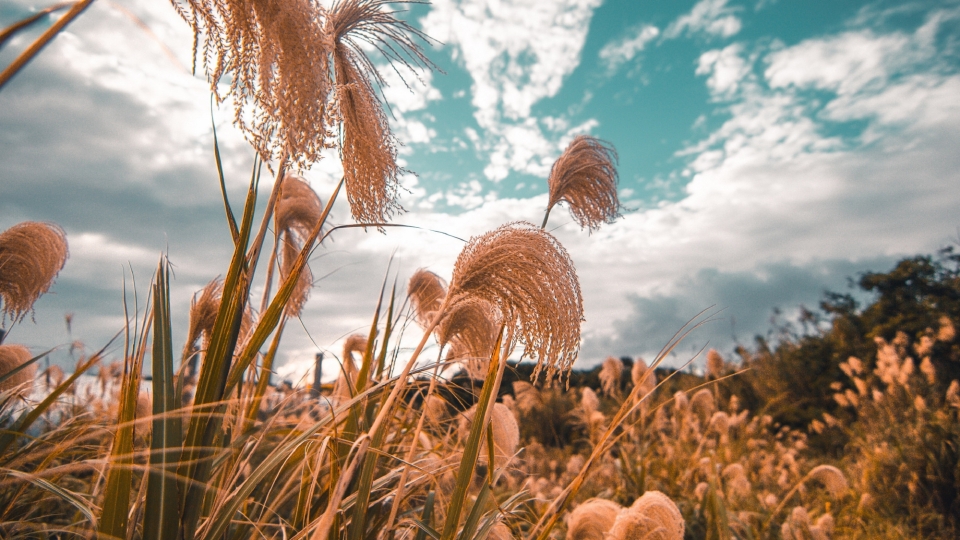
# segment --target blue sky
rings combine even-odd
[[[706,307],[721,309],[714,322],[694,333],[671,361],[679,364],[705,344],[727,351],[769,331],[774,307],[789,317],[802,304],[815,307],[825,289],[844,290],[846,278],[867,270],[886,270],[901,256],[930,252],[956,239],[960,199],[960,2],[701,1],[648,3],[629,0],[442,0],[412,7],[405,17],[440,42],[427,51],[442,72],[409,72],[384,71],[392,85],[385,89],[405,166],[419,175],[406,178],[401,221],[467,238],[519,218],[539,223],[546,201],[546,179],[550,166],[573,136],[586,132],[611,142],[619,151],[624,218],[592,234],[580,230],[563,210],[551,214],[551,227],[576,262],[587,308],[580,366],[590,365],[611,354],[651,357],[684,322]],[[25,220],[54,220],[67,230],[72,255],[53,292],[37,303],[35,318],[14,328],[10,339],[40,349],[79,338],[95,349],[122,327],[122,279],[135,275],[141,296],[161,250],[168,250],[176,271],[173,294],[175,325],[182,336],[191,294],[225,269],[230,251],[213,165],[208,84],[189,73],[191,35],[167,2],[159,0],[98,1],[0,94],[0,228]],[[344,231],[310,262],[318,282],[300,324],[287,330],[283,374],[301,374],[317,350],[337,351],[344,336],[366,327],[391,255],[401,280],[423,265],[447,277],[463,244],[430,232],[392,229],[385,234]],[[245,189],[253,152],[230,122],[231,108],[225,103],[214,114],[234,198]],[[304,173],[324,200],[340,173],[333,153]],[[0,6],[0,24],[7,25],[39,5],[18,0]],[[4,65],[37,34],[25,33],[0,50]],[[348,208],[337,203],[333,219],[348,222]],[[62,316],[74,313],[73,335],[67,335]],[[128,16],[128,12],[146,23],[148,34]]]

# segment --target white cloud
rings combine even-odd
[[[642,25],[632,31],[630,35],[606,44],[599,52],[599,57],[605,65],[608,74],[614,73],[623,65],[633,60],[645,47],[651,41],[660,35],[659,29],[652,25]]]
[[[727,6],[727,0],[702,0],[695,5],[690,12],[680,17],[668,26],[664,33],[664,38],[670,39],[678,37],[685,33],[692,34],[703,33],[709,35],[727,38],[736,34],[740,31],[742,25],[740,20],[735,14],[737,9]]]
[[[476,121],[485,132],[477,148],[489,155],[490,161],[484,172],[488,179],[499,182],[512,170],[542,176],[549,170],[549,163],[560,153],[555,134],[545,133],[537,121],[530,118],[531,108],[539,101],[557,95],[565,78],[578,66],[594,7],[600,6],[601,0],[442,0],[434,3],[430,12],[421,22],[425,32],[440,41],[456,47],[455,58],[461,61],[473,79],[472,98]]]
[[[739,44],[734,44],[721,49],[716,49],[703,53],[698,60],[698,66],[695,73],[699,75],[709,75],[707,82],[708,87],[716,95],[730,95],[736,91],[740,82],[749,72],[749,67],[742,57],[743,47]]]

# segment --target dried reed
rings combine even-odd
[[[594,498],[586,501],[575,508],[566,518],[567,532],[567,538],[571,540],[604,540],[605,535],[612,527],[622,507],[616,503],[608,500]]]
[[[599,376],[603,393],[607,396],[619,395],[619,389],[624,365],[619,359],[612,357],[608,357],[602,364]]]
[[[12,227],[0,234],[0,295],[3,315],[18,320],[31,310],[34,304],[41,295],[48,291],[57,275],[64,266],[68,255],[68,250],[65,233],[58,225],[38,222],[23,222]]]
[[[170,0],[175,9],[194,32],[194,61],[200,55],[214,94],[219,102],[231,96],[235,106],[235,123],[245,132],[264,160],[286,156],[300,163],[311,163],[317,161],[329,138],[327,108],[331,87],[329,71],[330,38],[323,33],[322,8],[316,0]],[[223,78],[229,80],[229,90],[223,95],[218,85]]]
[[[22,345],[16,344],[4,344],[0,346],[0,377],[6,375],[32,358],[29,349]],[[25,386],[34,380],[36,372],[36,362],[0,382],[0,393],[6,392],[17,389],[22,393],[30,391]]]
[[[438,275],[425,269],[418,269],[411,277],[408,283],[408,296],[418,324],[422,327],[428,326],[432,321],[435,314],[441,306],[446,294],[446,285]]]
[[[405,172],[396,162],[397,143],[390,129],[389,123],[373,84],[383,85],[383,81],[377,69],[363,50],[363,44],[371,45],[394,62],[410,67],[415,64],[432,65],[416,43],[415,38],[426,39],[425,35],[406,22],[395,17],[396,12],[382,9],[390,3],[386,0],[336,0],[329,10],[324,29],[333,46],[332,55],[336,86],[336,111],[342,126],[340,145],[346,190],[353,218],[359,223],[382,223],[402,209],[397,200],[400,176]]]
[[[351,399],[356,389],[358,380],[359,368],[353,358],[353,354],[357,353],[362,356],[366,350],[368,340],[367,336],[360,334],[352,334],[345,340],[343,348],[343,354],[341,359],[342,365],[342,369],[335,384],[333,394],[337,400],[342,401]]]
[[[526,222],[513,222],[478,237],[472,238],[457,259],[448,293],[450,305],[455,309],[458,303],[479,298],[487,302],[498,312],[498,319],[516,334],[525,347],[523,356],[537,358],[538,362],[534,372],[535,379],[545,368],[548,379],[557,373],[563,374],[571,368],[580,347],[580,324],[583,319],[582,297],[574,265],[563,246],[551,235]]]
[[[484,379],[499,330],[496,313],[490,303],[481,299],[467,299],[457,304],[441,321],[437,328],[438,340],[441,346],[450,345],[448,359],[463,362],[469,375],[475,379]]]
[[[604,223],[612,223],[619,215],[620,204],[617,195],[618,173],[616,169],[617,154],[613,147],[608,143],[587,135],[580,135],[574,139],[553,166],[548,180],[549,190],[549,201],[543,225],[545,227],[551,209],[562,200],[566,202],[575,221],[583,228],[587,228],[592,231],[597,229]]]
[[[293,174],[287,174],[282,181],[281,194],[277,201],[274,215],[278,246],[280,275],[281,279],[287,279],[299,254],[322,215],[323,207],[321,200],[305,180]],[[309,296],[313,283],[313,276],[308,264],[302,270],[290,299],[286,305],[287,314],[292,317],[299,316]]]
[[[499,469],[509,464],[516,453],[519,442],[519,427],[513,414],[507,406],[498,402],[493,405],[490,415],[491,430],[494,449],[495,468]],[[476,413],[476,405],[462,414],[459,424],[459,429],[462,441],[467,439]],[[487,463],[489,459],[485,450],[479,453],[478,463]],[[486,449],[488,432],[485,432],[480,444],[480,449]]]

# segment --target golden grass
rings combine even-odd
[[[550,210],[561,201],[566,202],[575,221],[583,228],[587,228],[592,231],[597,229],[604,223],[612,223],[619,215],[620,205],[617,192],[617,186],[619,177],[616,168],[617,154],[611,144],[587,135],[579,135],[570,144],[553,166],[548,180],[549,190],[549,202],[543,225],[545,227]]]

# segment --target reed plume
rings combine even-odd
[[[5,344],[0,346],[0,377],[5,376],[32,358],[29,349],[22,345],[14,344]],[[0,393],[4,393],[16,389],[26,390],[25,385],[33,381],[36,373],[36,365],[35,363],[0,381]]]
[[[575,508],[566,518],[567,532],[567,538],[571,540],[604,540],[604,536],[612,527],[622,508],[619,504],[609,500],[594,498],[586,501]]]
[[[331,89],[329,70],[330,41],[323,33],[322,8],[317,0],[170,0],[178,13],[190,26],[194,35],[194,65],[200,55],[215,98],[221,103],[229,96],[235,104],[234,122],[246,135],[265,161],[287,155],[298,163],[312,163],[320,159],[320,152],[329,145],[327,106]],[[226,93],[221,91],[219,84],[224,78],[230,82]]]
[[[495,468],[499,469],[507,465],[515,455],[519,442],[519,426],[511,410],[504,404],[498,402],[493,405],[490,416],[491,429],[485,432],[480,444],[481,449],[487,449],[487,437],[492,433],[494,452]],[[459,426],[461,438],[466,441],[476,414],[476,407],[475,405],[461,415]],[[486,450],[480,452],[477,463],[485,463],[489,462]]]
[[[496,313],[491,304],[483,299],[467,299],[457,304],[450,313],[443,318],[437,328],[438,340],[441,346],[449,345],[448,360],[456,360],[464,363],[468,373],[473,379],[483,379],[486,373],[499,330]]]
[[[616,538],[645,538],[648,534],[652,538],[661,538],[669,540],[681,540],[683,536],[684,525],[683,516],[676,504],[670,498],[658,491],[648,491],[630,505],[629,510],[622,512],[621,517],[625,514],[633,514],[642,516],[655,524],[655,528],[649,529],[642,536],[617,536],[613,533],[617,528],[616,523],[610,533]],[[650,523],[637,519],[634,523],[643,524],[649,527]],[[661,529],[664,531],[655,534],[651,534]]]
[[[616,169],[617,155],[615,149],[608,143],[587,135],[580,135],[574,139],[553,166],[548,180],[549,192],[548,206],[542,227],[545,227],[551,209],[561,201],[565,201],[575,221],[583,228],[587,228],[591,231],[597,230],[604,223],[612,223],[619,215],[620,204],[617,193],[618,173]]]
[[[366,352],[368,337],[362,334],[352,334],[345,340],[343,348],[343,354],[341,359],[343,367],[334,387],[333,395],[340,400],[348,400],[352,398],[357,386],[359,369],[353,358],[354,353],[358,353],[362,356]]]
[[[345,187],[353,218],[359,223],[382,223],[403,208],[398,203],[399,180],[404,171],[396,162],[397,142],[390,130],[389,123],[373,84],[383,85],[383,79],[363,49],[363,43],[374,47],[391,60],[407,67],[418,65],[432,66],[414,39],[428,39],[420,31],[395,16],[396,12],[382,9],[390,3],[386,0],[336,0],[330,8],[325,23],[325,31],[332,44],[333,71],[335,75],[335,102],[337,118],[342,127],[340,146],[344,172]]]
[[[535,380],[544,369],[549,380],[556,373],[562,374],[571,368],[580,347],[580,324],[583,319],[582,299],[575,268],[567,252],[553,236],[526,222],[513,222],[478,237],[472,238],[457,259],[448,293],[449,306],[456,310],[457,303],[479,299],[488,302],[497,313],[499,321],[524,344],[524,357],[536,357],[538,362],[533,375]]]
[[[300,252],[322,215],[323,207],[321,200],[305,180],[293,174],[287,174],[282,181],[281,193],[277,201],[274,215],[278,246],[280,275],[281,279],[287,279]],[[313,283],[313,276],[308,264],[304,265],[289,301],[286,305],[287,314],[292,317],[299,316],[309,296]]]
[[[420,268],[412,275],[408,283],[408,296],[418,324],[422,327],[427,327],[432,321],[435,314],[441,306],[446,294],[446,284],[436,273]]]
[[[214,279],[194,295],[191,302],[188,331],[183,354],[184,361],[190,360],[199,339],[201,341],[199,351],[206,351],[212,334],[221,302],[223,284],[220,279]],[[253,325],[253,317],[248,307],[242,317],[238,342],[238,346],[244,342],[249,335]]]
[[[68,250],[65,232],[55,224],[36,222],[23,222],[12,227],[0,234],[0,295],[3,317],[9,316],[15,321],[20,319],[31,310],[34,304],[41,295],[48,291],[57,275],[64,266],[68,255]]]
[[[619,359],[612,357],[608,357],[602,364],[599,376],[603,393],[607,396],[619,395],[619,388],[623,370],[623,364]]]
[[[821,483],[834,498],[840,498],[845,495],[849,488],[845,475],[836,467],[824,464],[813,468],[808,474],[808,477]]]
[[[708,379],[716,379],[722,376],[725,368],[725,363],[719,352],[714,349],[710,349],[707,353],[706,360],[706,373]]]
[[[655,389],[657,382],[656,372],[650,372],[648,375],[649,368],[643,358],[637,357],[631,370],[631,380],[635,386],[641,386],[640,395],[642,397],[648,395]]]

